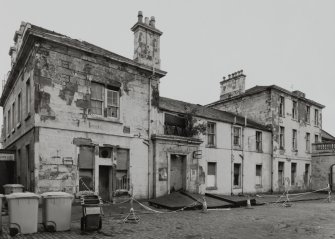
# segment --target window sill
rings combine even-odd
[[[236,150],[242,150],[242,147],[240,146],[235,146],[237,145],[233,146],[233,149]]]
[[[241,189],[241,186],[233,186],[233,189]]]
[[[120,124],[122,124],[119,119],[109,118],[101,116],[92,115],[88,115],[87,118],[91,120],[95,120],[100,121],[110,122]]]
[[[207,148],[216,148],[216,145],[206,145]]]
[[[16,128],[20,128],[21,126],[21,122],[19,122],[18,124],[17,122]]]
[[[10,136],[10,134],[7,134],[7,138],[11,137]]]
[[[15,128],[14,127],[11,131],[12,135],[15,131]]]
[[[31,117],[31,113],[29,112],[25,118],[25,122],[26,121]]]
[[[206,187],[206,190],[217,190],[217,189],[216,185],[215,187]]]
[[[255,185],[257,189],[258,188],[259,190],[259,188],[263,188],[262,185]]]

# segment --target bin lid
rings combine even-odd
[[[24,188],[24,186],[20,184],[7,184],[3,185],[4,188],[8,187],[15,188]]]
[[[10,199],[20,199],[25,198],[29,199],[30,198],[34,198],[39,199],[40,197],[41,196],[30,192],[17,192],[19,193],[14,193],[7,195],[5,195],[5,196],[7,200]]]
[[[70,193],[60,192],[46,192],[40,195],[44,198],[73,198],[73,195],[69,194]]]

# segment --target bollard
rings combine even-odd
[[[207,203],[205,197],[203,197],[202,211],[203,213],[207,213],[208,212],[207,207]]]
[[[250,198],[248,196],[246,209],[253,209],[251,206]]]

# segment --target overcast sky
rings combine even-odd
[[[335,136],[335,0],[314,1],[306,0],[273,0],[190,1],[160,1],[156,0],[148,1],[88,1],[82,0],[78,1],[62,0],[53,1],[41,0],[22,1],[10,0],[0,0],[0,68],[1,80],[10,68],[9,48],[13,43],[13,36],[22,20],[69,36],[73,38],[84,40],[129,58],[133,58],[133,34],[130,29],[137,20],[137,12],[142,9],[144,16],[155,16],[157,28],[163,32],[161,39],[161,68],[169,73],[161,81],[160,92],[162,96],[173,98],[193,103],[206,104],[219,99],[219,83],[224,76],[242,69],[246,75],[246,89],[258,85],[268,85],[275,84],[289,90],[299,90],[306,93],[306,97],[327,106],[323,111],[323,128]]]

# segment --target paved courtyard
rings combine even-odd
[[[35,238],[39,239],[58,238],[66,239],[69,238],[189,238],[225,238],[229,239],[252,238],[335,238],[335,202],[328,203],[324,200],[316,200],[318,201],[298,202],[292,203],[290,207],[284,207],[283,204],[267,204],[263,206],[258,206],[251,209],[242,208],[238,208],[219,210],[211,210],[206,213],[196,210],[173,212],[156,213],[151,211],[145,210],[137,205],[135,209],[137,214],[140,218],[139,224],[126,223],[122,223],[123,218],[127,215],[129,205],[124,205],[116,210],[112,207],[105,207],[102,230],[99,232],[85,233],[81,233],[80,228],[80,206],[73,207],[72,225],[71,231],[51,233],[43,232],[42,226],[39,233],[28,235],[18,235],[13,238]],[[5,216],[3,225],[4,231],[2,238],[9,238],[7,224],[8,220]]]

